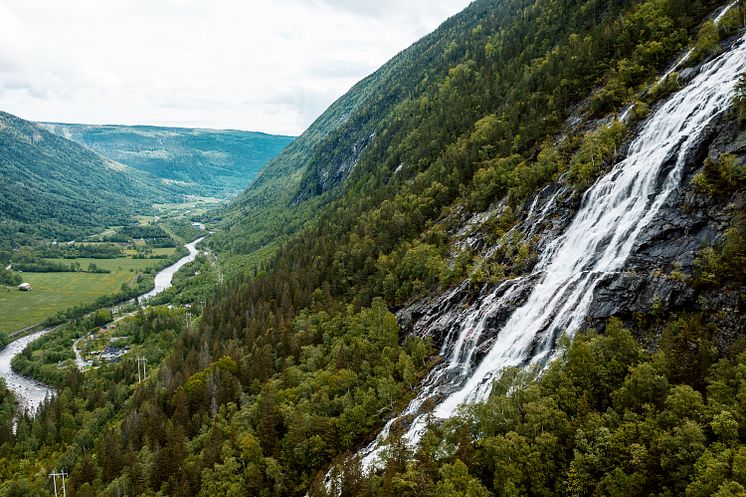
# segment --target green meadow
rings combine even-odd
[[[78,262],[83,269],[87,269],[90,263],[94,263],[100,268],[108,269],[113,272],[104,274],[74,273],[22,273],[23,281],[32,284],[33,290],[29,292],[22,292],[13,287],[0,287],[0,332],[12,332],[41,322],[60,311],[82,304],[93,302],[97,297],[118,292],[122,284],[133,280],[137,274],[163,261],[157,260],[123,258],[109,259],[48,259],[49,261],[66,263]],[[154,249],[155,254],[172,255],[175,249]]]

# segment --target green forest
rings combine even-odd
[[[163,179],[178,182],[191,195],[227,197],[239,193],[251,182],[264,165],[290,143],[294,138],[246,131],[109,125],[103,126],[53,123],[42,123],[43,127],[51,132],[80,144],[108,158]]]
[[[746,129],[746,76],[720,122],[734,143],[729,153],[694,159],[697,172],[684,186],[691,216],[715,212],[723,234],[698,249],[691,271],[660,269],[698,304],[686,310],[653,298],[647,311],[610,317],[561,343],[559,358],[545,370],[505,370],[486,402],[462,408],[457,416],[441,423],[432,418],[418,447],[407,446],[404,423],[393,425],[382,465],[366,471],[356,454],[415,397],[426,374],[443,360],[436,340],[411,334],[395,313],[411,303],[428,301],[464,281],[472,294],[533,270],[538,240],[518,229],[536,192],[553,183],[570,189],[572,209],[578,209],[584,191],[621,159],[640,122],[683,84],[683,70],[717,55],[745,27],[746,5],[741,1],[716,24],[710,15],[726,2],[711,0],[478,0],[353,88],[262,170],[250,187],[224,208],[204,216],[215,229],[206,242],[211,250],[179,275],[161,301],[189,305],[140,309],[117,324],[131,351],[120,360],[83,373],[73,366],[72,342],[107,325],[112,315],[89,313],[110,302],[58,316],[63,324],[16,356],[14,367],[58,390],[33,416],[22,412],[15,433],[11,428],[20,410],[0,380],[0,497],[50,494],[50,471],[67,469],[69,496],[212,497],[246,495],[266,497],[461,496],[746,496],[746,343],[743,334],[746,287],[746,170],[741,153]],[[466,220],[487,210],[498,213],[478,228],[494,249],[487,258],[459,242]],[[157,227],[128,226],[121,234],[156,244],[169,236]],[[693,55],[664,82],[657,79],[689,47]],[[140,382],[137,357],[147,359],[150,374]],[[617,118],[623,109],[633,103],[630,121]],[[59,249],[58,258],[83,249]]]
[[[154,202],[175,201],[182,197],[183,190],[177,186],[165,183],[157,178],[104,158],[87,149],[50,133],[39,126],[6,113],[0,113],[0,231],[0,250],[30,245],[42,240],[50,241],[54,240],[67,241],[94,234],[103,227],[129,224],[136,212],[148,212]]]

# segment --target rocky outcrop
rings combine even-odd
[[[298,193],[292,200],[292,205],[297,205],[313,197],[324,193],[343,183],[358,163],[371,141],[375,138],[375,133],[358,138],[350,147],[339,152],[323,163],[312,163],[306,173]],[[328,142],[324,146],[329,146]]]
[[[702,167],[707,157],[716,157],[723,153],[733,153],[746,160],[746,134],[740,132],[734,118],[728,113],[723,113],[708,126],[688,153],[679,186],[669,197],[654,219],[642,231],[622,271],[607,276],[596,284],[586,326],[600,328],[613,315],[632,324],[635,315],[656,310],[669,312],[696,311],[701,308],[701,296],[691,285],[691,277],[696,270],[697,260],[704,246],[716,244],[728,227],[732,213],[732,198],[717,200],[697,192],[691,183],[692,178]],[[439,346],[447,346],[451,334],[460,329],[466,309],[478,308],[486,298],[495,299],[496,286],[490,285],[475,289],[468,281],[435,298],[413,303],[397,313],[403,332],[432,337]],[[512,229],[520,232],[525,240],[530,240],[532,251],[540,252],[564,233],[580,206],[582,199],[560,179],[532,196],[523,207],[524,220]],[[487,258],[501,247],[489,243],[479,227],[501,213],[505,206],[498,204],[491,211],[466,218],[451,234],[462,247],[466,246]],[[497,312],[493,309],[480,342],[479,351],[487,350],[501,328],[514,310],[524,303],[539,275],[520,280],[521,291],[513,292]],[[731,294],[707,295],[710,304],[734,309],[743,304],[739,291],[735,289]],[[723,325],[724,335],[734,336],[746,328],[746,324],[737,319]],[[662,170],[660,181],[670,172],[674,165],[672,157]],[[692,68],[684,77],[690,79],[696,76],[699,68]],[[619,152],[625,154],[626,147]]]
[[[700,170],[706,157],[716,157],[723,153],[741,153],[745,147],[739,144],[739,131],[733,119],[724,114],[712,127],[712,131],[701,138],[687,160],[680,188],[673,193],[654,220],[644,230],[625,267],[625,271],[607,278],[600,283],[596,289],[588,324],[597,326],[613,315],[631,321],[636,313],[650,312],[654,308],[673,312],[700,310],[701,304],[697,294],[687,281],[696,270],[697,259],[703,247],[712,245],[718,242],[729,224],[732,213],[731,202],[737,194],[717,202],[711,197],[697,193],[691,182],[692,177]],[[729,301],[731,307],[737,305],[738,291],[732,295],[717,296]],[[732,326],[743,326],[734,322]]]

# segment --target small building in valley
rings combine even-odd
[[[32,286],[28,283],[22,283],[22,284],[18,286],[18,290],[23,291],[30,291],[32,290]]]

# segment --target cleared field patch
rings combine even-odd
[[[66,264],[77,262],[85,271],[90,264],[94,264],[98,267],[110,270],[115,273],[120,272],[125,272],[129,273],[131,278],[131,272],[144,272],[148,267],[152,268],[163,262],[162,260],[154,259],[133,259],[128,257],[126,258],[104,259],[84,258],[71,259],[57,258],[44,259],[50,262]]]
[[[112,273],[100,274],[80,273],[22,273],[23,281],[32,284],[33,290],[29,292],[21,292],[14,287],[10,288],[0,286],[0,331],[11,332],[41,322],[60,311],[82,304],[92,303],[98,297],[118,292],[123,284],[131,281],[139,274],[163,261],[125,258],[109,259],[46,259],[45,260],[67,264],[78,262],[83,269],[87,269],[90,263],[94,263],[100,268],[110,269]]]
[[[152,248],[152,255],[157,256],[171,256],[176,252],[176,248]],[[138,252],[135,250],[129,249],[125,249],[124,252],[126,255],[131,256],[136,255]],[[122,260],[120,259],[112,259],[115,260]]]
[[[154,255],[164,256],[163,255],[169,256],[173,255],[176,251],[176,250],[175,246],[174,248],[156,248],[152,249]]]

